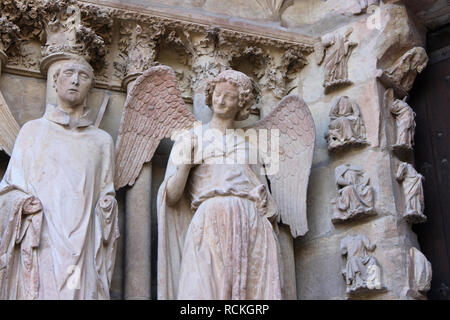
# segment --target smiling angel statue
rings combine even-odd
[[[158,299],[282,299],[281,257],[277,233],[277,221],[289,225],[294,238],[307,233],[306,206],[306,195],[315,139],[315,128],[309,109],[298,95],[288,95],[280,101],[274,110],[261,120],[246,128],[236,129],[234,122],[247,119],[255,99],[255,88],[249,77],[238,71],[226,70],[207,83],[206,90],[206,103],[213,112],[212,120],[207,124],[195,126],[196,119],[186,107],[179,91],[174,71],[165,65],[149,68],[137,81],[127,99],[120,126],[116,150],[116,188],[134,184],[144,163],[150,161],[161,139],[165,137],[175,140],[168,163],[164,181],[160,187],[157,200],[158,218]]]

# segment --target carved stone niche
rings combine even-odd
[[[339,195],[331,201],[333,209],[332,222],[335,223],[339,223],[369,216],[376,215],[374,208],[374,190],[370,185],[370,179],[364,176],[363,170],[355,165],[346,164],[337,167],[335,170],[335,177]]]
[[[389,67],[384,70],[378,70],[378,79],[388,88],[393,88],[396,96],[400,98],[406,97],[412,87],[417,74],[422,72],[425,68],[428,62],[428,57],[423,47],[414,47],[406,52]]]
[[[345,267],[342,271],[342,274],[346,283],[346,293],[350,295],[372,292],[377,292],[385,290],[384,286],[382,285],[381,272],[381,268],[374,256],[368,254],[368,252],[374,251],[376,247],[376,244],[371,244],[369,239],[364,235],[357,234],[359,235],[348,235],[341,240],[340,247],[341,255],[346,258]]]
[[[427,217],[423,214],[424,204],[424,198],[422,182],[424,178],[422,175],[417,172],[411,164],[403,162],[399,166],[396,175],[397,181],[401,184],[404,196],[404,207],[403,218],[412,223],[421,223],[426,221]]]
[[[365,127],[361,116],[359,107],[357,103],[346,96],[342,96],[335,101],[332,106],[329,114],[330,122],[327,134],[324,136],[328,143],[328,147],[329,151],[334,151],[350,145],[367,144]]]
[[[348,61],[353,50],[353,48],[358,44],[349,40],[350,36],[354,29],[349,28],[344,35],[334,34],[328,34],[322,37],[315,45],[315,51],[317,64],[321,65],[324,60],[325,76],[323,85],[325,89],[328,93],[331,89],[351,84],[353,83],[348,78]]]
[[[410,298],[415,299],[419,299],[421,300],[426,299],[426,292],[430,290],[431,286],[432,274],[432,265],[423,254],[421,251],[413,247],[411,247],[409,251],[408,260],[408,282],[409,280],[408,286],[405,290],[405,295]]]

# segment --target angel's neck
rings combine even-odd
[[[209,121],[209,126],[210,128],[218,130],[224,134],[225,134],[227,129],[234,129],[234,119],[223,119],[213,115],[213,116],[210,122]]]

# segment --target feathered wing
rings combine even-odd
[[[16,138],[19,132],[20,128],[18,124],[11,113],[0,91],[0,151],[4,150],[8,155],[11,155]]]
[[[264,118],[251,127],[258,129],[267,129],[269,157],[262,157],[270,184],[271,193],[277,204],[279,211],[278,220],[290,226],[293,237],[303,236],[308,230],[307,219],[307,189],[312,162],[315,138],[315,129],[314,122],[309,109],[305,102],[297,95],[290,95],[285,97],[278,103],[277,107]],[[274,129],[279,131],[278,139],[279,143],[279,161],[277,165],[277,156],[270,155],[275,139],[271,134]]]
[[[178,89],[178,82],[174,71],[169,66],[156,66],[148,69],[138,78],[127,96],[121,120],[116,144],[115,175],[115,188],[118,189],[126,185],[133,186],[142,168],[143,164],[151,160],[160,141],[164,138],[170,138],[175,131],[191,128],[196,120],[194,116],[187,108]]]

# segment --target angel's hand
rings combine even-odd
[[[177,164],[187,168],[190,168],[194,166],[199,163],[197,154],[198,150],[198,136],[194,132],[190,132],[179,137],[178,141],[176,142],[177,148],[180,148],[180,153],[174,153],[180,157],[180,158]]]
[[[36,197],[33,196],[27,199],[26,199],[23,205],[23,209],[25,214],[35,214],[41,211],[42,209],[42,204],[40,200]]]

